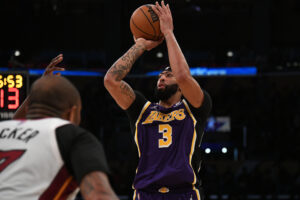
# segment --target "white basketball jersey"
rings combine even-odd
[[[56,118],[44,118],[46,119],[32,120],[13,120],[0,122],[0,200],[13,200],[20,199],[24,200],[45,199],[74,199],[79,190],[73,177],[70,176],[64,165],[57,142],[55,132],[56,128],[71,122]]]

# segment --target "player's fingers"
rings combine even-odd
[[[159,42],[160,45],[164,40],[166,38],[162,37],[158,42]]]
[[[64,59],[62,58],[64,57],[60,56],[58,57],[49,64],[56,66],[54,65],[56,65],[62,61]]]
[[[166,6],[169,14],[171,15],[171,11],[168,3]]]
[[[160,6],[158,2],[157,1],[155,5],[160,14],[164,11],[163,10],[161,6]]]
[[[153,9],[158,16],[161,16],[161,13],[159,9],[158,10],[159,4],[157,1],[153,7]]]
[[[161,15],[161,14],[157,8],[155,7],[157,6],[152,6],[153,11],[158,15],[159,18]]]
[[[52,59],[51,62],[51,63],[55,62],[61,58],[62,57],[64,56],[61,54],[59,54],[59,55]]]
[[[162,38],[161,38],[157,41],[152,41],[155,45],[156,46],[157,46],[163,42],[164,38],[163,36]]]
[[[164,9],[166,9],[166,6],[163,0],[161,2],[161,7]]]
[[[55,71],[65,71],[65,68],[59,67],[50,67],[52,68],[47,68],[44,73],[44,75],[47,75],[53,73]]]
[[[61,67],[55,67],[51,69],[53,69],[53,71],[65,71],[65,68]]]
[[[167,14],[168,12],[168,10],[164,2],[164,0],[161,1],[161,6],[164,13]]]
[[[59,72],[54,75],[56,76],[61,76],[61,73]]]
[[[62,61],[64,59],[62,57],[58,58],[58,59],[51,62],[46,68],[47,69],[45,70],[50,69],[54,67]]]

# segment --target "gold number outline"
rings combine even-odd
[[[159,124],[159,133],[162,133],[163,134],[163,138],[159,139],[158,143],[158,147],[161,148],[168,148],[172,143],[172,127],[168,124]]]

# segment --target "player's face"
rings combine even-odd
[[[159,78],[157,82],[157,86],[155,90],[155,95],[158,99],[163,101],[167,100],[172,96],[178,91],[178,85],[175,78],[172,73],[173,72],[165,71],[159,75]]]
[[[157,84],[157,90],[165,90],[166,86],[170,85],[177,84],[176,78],[174,77],[172,72],[170,71],[163,71],[163,72],[159,74]]]

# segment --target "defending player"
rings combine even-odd
[[[111,187],[106,174],[108,169],[102,145],[93,135],[78,126],[80,122],[81,99],[78,91],[66,78],[51,75],[53,71],[59,69],[55,65],[62,60],[62,56],[58,56],[47,68],[44,76],[36,81],[32,86],[29,97],[19,110],[16,116],[22,117],[26,116],[26,119],[18,120],[11,120],[0,122],[0,197],[4,200],[10,200],[20,199],[24,200],[39,199],[74,199],[80,187],[81,195],[87,200],[116,200],[118,199]]]
[[[162,1],[161,6],[157,2],[153,9],[159,17],[161,29],[167,45],[170,67],[167,67],[159,76],[156,89],[156,94],[159,99],[158,103],[148,102],[141,93],[134,91],[123,79],[128,74],[137,58],[143,54],[145,50],[150,50],[158,45],[163,41],[151,41],[140,38],[136,40],[134,45],[120,58],[113,64],[106,74],[104,81],[105,86],[120,107],[125,110],[128,115],[136,144],[138,149],[139,161],[133,185],[135,191],[134,200],[162,200],[168,199],[173,200],[182,199],[191,200],[200,199],[199,189],[199,180],[196,175],[200,167],[200,145],[204,129],[205,123],[211,109],[211,99],[207,92],[203,91],[197,82],[190,74],[189,67],[173,33],[173,25],[171,12],[169,6]]]

